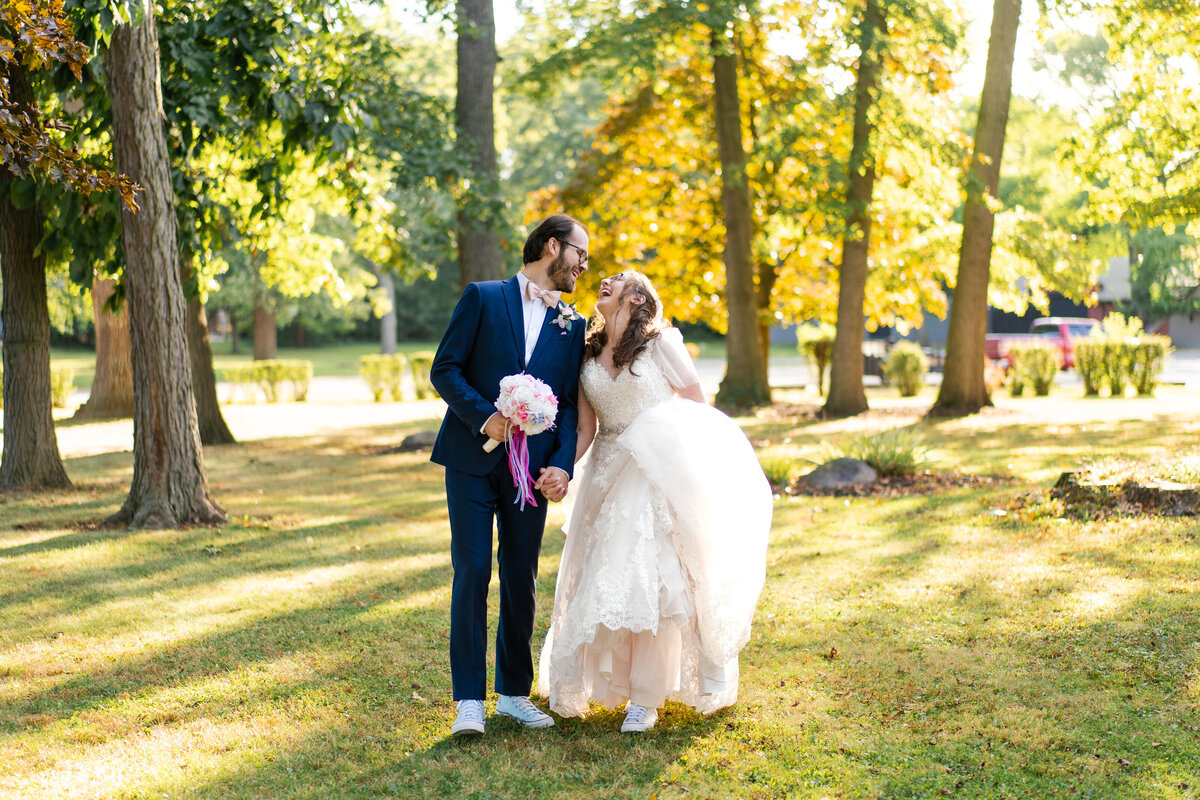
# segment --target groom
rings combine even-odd
[[[444,467],[451,536],[450,549],[454,574],[451,603],[450,656],[453,691],[458,710],[451,734],[484,733],[486,680],[487,594],[491,577],[493,518],[497,521],[500,606],[496,645],[497,712],[533,728],[553,726],[553,719],[528,700],[534,674],[531,652],[538,556],[546,519],[547,501],[520,509],[504,446],[485,453],[483,447],[489,438],[504,442],[510,438],[505,419],[494,409],[502,377],[525,372],[547,383],[559,400],[555,428],[528,438],[530,474],[540,476],[535,487],[547,499],[562,500],[573,469],[576,446],[577,396],[586,322],[559,300],[560,293],[573,293],[577,278],[587,270],[588,236],[580,222],[559,213],[541,221],[524,243],[522,271],[508,280],[473,283],[465,288],[439,347],[431,371],[432,383],[449,407],[430,458]]]

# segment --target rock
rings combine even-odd
[[[431,449],[436,441],[437,433],[432,431],[420,431],[406,437],[402,442],[398,448],[400,452],[411,452],[421,450]]]
[[[875,483],[879,477],[877,471],[864,461],[851,458],[837,458],[818,467],[799,480],[806,486],[813,489],[835,489],[850,486],[870,484]]]

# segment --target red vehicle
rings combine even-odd
[[[986,336],[985,351],[988,358],[1002,363],[1006,369],[1011,365],[1008,356],[1008,347],[1015,342],[1041,341],[1055,344],[1059,349],[1061,365],[1063,369],[1074,368],[1075,364],[1073,340],[1088,336],[1100,327],[1099,321],[1089,318],[1065,317],[1036,318],[1031,325],[1028,334],[990,334]]]

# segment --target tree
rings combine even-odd
[[[51,64],[64,63],[78,80],[87,57],[86,48],[77,40],[59,2],[5,3],[0,9],[0,167],[0,280],[5,288],[1,318],[5,332],[4,359],[5,434],[0,466],[0,489],[56,487],[70,485],[57,446],[51,409],[49,338],[45,259],[41,249],[45,228],[41,195],[44,182],[62,182],[83,193],[116,189],[125,205],[133,209],[135,185],[126,178],[97,169],[51,136],[50,129],[70,130],[64,123],[43,119],[37,104],[30,71],[46,70]]]
[[[711,40],[715,127],[721,168],[722,208],[725,225],[724,260],[726,271],[726,299],[729,315],[727,370],[716,397],[717,405],[728,409],[751,408],[771,403],[765,356],[761,346],[755,296],[755,278],[753,258],[753,222],[743,140],[741,105],[738,92],[738,64],[731,40],[732,22],[726,29],[713,29]]]
[[[494,86],[496,66],[495,26],[492,0],[458,0],[456,21],[457,35],[457,92],[455,108],[455,121],[461,145],[473,151],[472,170],[463,187],[458,214],[458,255],[462,287],[473,281],[497,279],[503,276],[504,269],[496,220],[496,193],[497,173],[494,122]]]
[[[227,517],[210,496],[199,435],[186,340],[185,302],[179,276],[179,251],[168,148],[163,125],[158,43],[153,4],[143,0],[138,20],[116,26],[105,61],[106,81],[111,98],[115,162],[145,188],[140,212],[122,211],[122,228],[133,355],[135,406],[134,472],[129,496],[112,521],[136,527],[163,527],[189,523],[218,523]]]
[[[966,204],[964,209],[962,242],[951,310],[943,379],[932,413],[939,415],[956,415],[974,413],[991,403],[984,380],[986,327],[989,277],[994,225],[993,206],[999,182],[1011,91],[1013,57],[1020,14],[1021,0],[995,0],[989,40],[987,62],[973,149],[966,179]]]
[[[122,300],[115,309],[110,308],[110,301],[115,295],[116,283],[112,278],[96,277],[91,290],[95,330],[96,358],[95,374],[88,401],[76,411],[75,419],[90,419],[106,417],[131,417],[133,413],[133,379],[131,355],[132,348],[127,307]]]
[[[653,31],[653,61],[615,72],[606,116],[588,137],[592,140],[563,185],[537,194],[530,213],[567,208],[589,221],[597,263],[641,269],[655,281],[664,303],[664,314],[676,320],[704,322],[721,333],[728,329],[721,167],[712,114],[715,103],[711,40],[699,34],[709,29],[693,20],[691,28],[670,17],[632,32]],[[757,336],[745,335],[746,342],[761,340],[763,364],[767,358],[767,331],[772,324],[834,318],[837,289],[831,259],[842,224],[853,98],[844,84],[853,67],[836,57],[850,48],[841,26],[832,26],[823,6],[796,5],[784,20],[746,13],[732,40],[738,55],[739,89],[752,217],[753,308]],[[879,136],[878,200],[872,211],[880,231],[864,310],[868,323],[901,326],[919,321],[923,310],[944,308],[943,287],[950,274],[950,214],[957,200],[957,186],[947,175],[960,160],[962,135],[946,90],[956,65],[944,33],[924,21],[913,44],[892,59],[917,62],[891,71],[883,106],[888,122]],[[547,64],[555,90],[545,101],[549,108],[585,105],[580,96],[592,87],[565,69],[562,58]],[[516,163],[560,151],[559,165],[570,165],[575,157],[563,144],[533,140],[517,152]],[[543,37],[550,43],[571,38],[567,30],[549,30]],[[591,28],[585,46],[599,48],[605,37]],[[581,278],[582,295],[601,277],[597,272]],[[588,60],[587,82],[607,73]],[[787,40],[803,60],[777,46]]]
[[[836,332],[831,362],[830,382],[823,413],[828,416],[851,416],[866,410],[867,404],[862,378],[863,367],[862,350],[865,294],[870,244],[872,198],[876,173],[871,141],[873,127],[872,114],[880,79],[880,40],[887,32],[885,15],[876,0],[867,0],[859,27],[858,43],[860,55],[856,73],[852,144],[848,168],[845,228],[842,239]]]

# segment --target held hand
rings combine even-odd
[[[507,442],[511,437],[511,431],[504,416],[498,413],[494,413],[487,421],[484,427],[483,431],[489,438],[498,442]]]
[[[538,480],[533,487],[540,491],[547,500],[554,502],[558,502],[565,498],[567,493],[569,480],[566,474],[562,469],[555,467],[541,468]]]

